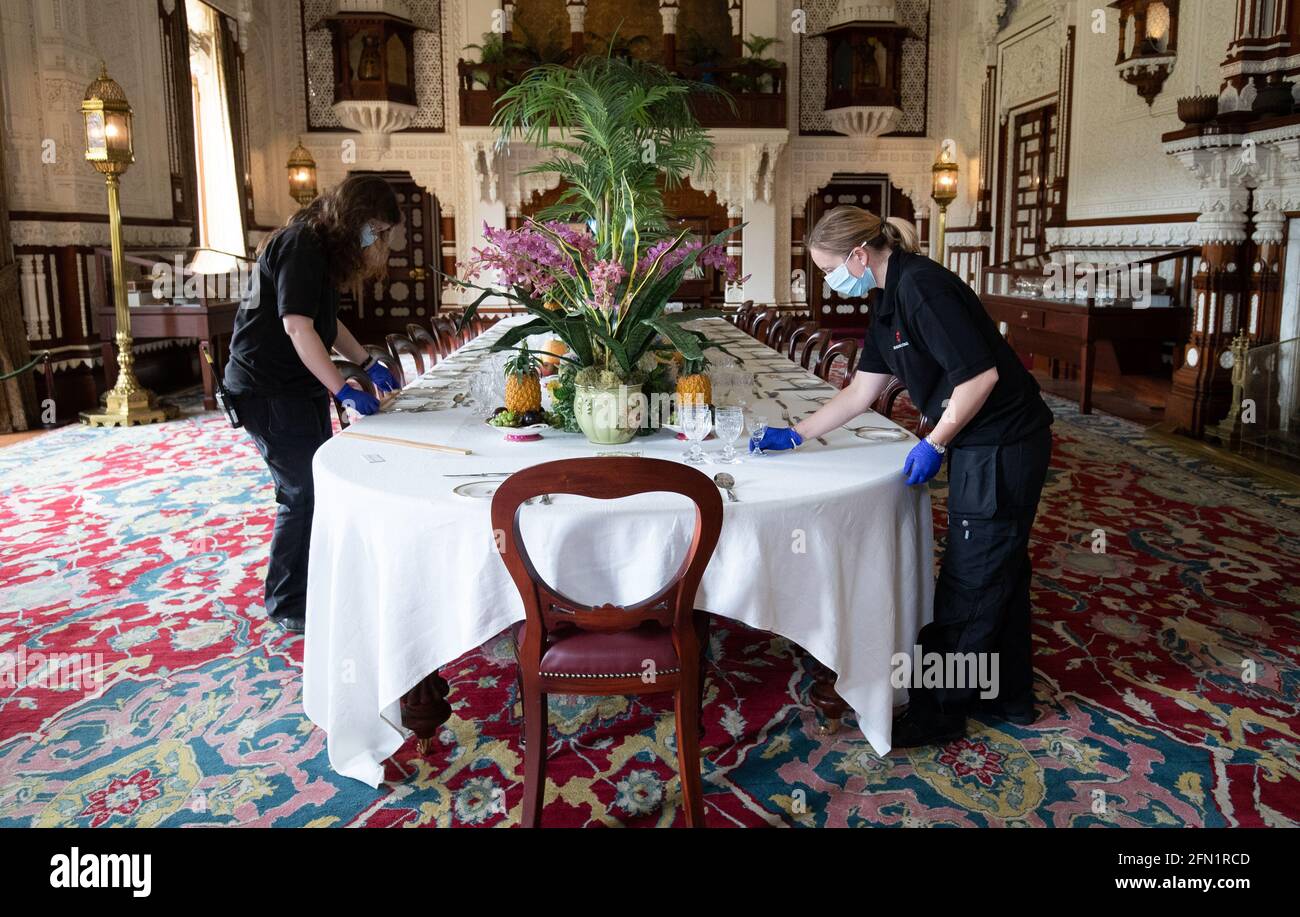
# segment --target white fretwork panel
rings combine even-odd
[[[925,133],[926,127],[927,49],[931,0],[897,0],[895,8],[900,21],[920,38],[905,40],[903,48],[901,70],[902,115],[895,129],[896,133]],[[824,110],[826,86],[826,40],[822,38],[806,38],[826,29],[839,0],[807,0],[800,5],[807,13],[807,30],[805,36],[800,36],[799,89],[800,96],[799,127],[800,132],[834,131]]]
[[[446,127],[444,106],[442,48],[440,3],[436,0],[408,0],[412,21],[428,31],[417,31],[414,38],[415,78],[418,109],[411,124],[412,129],[441,130]],[[300,0],[303,11],[303,37],[306,60],[308,130],[337,128],[343,127],[332,107],[334,98],[333,53],[328,28],[310,28],[331,12],[332,0]]]

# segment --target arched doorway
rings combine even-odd
[[[684,182],[673,191],[664,191],[665,208],[670,217],[670,225],[677,229],[688,229],[693,234],[707,241],[730,225],[726,210],[713,192],[705,193],[691,187],[689,182]],[[725,300],[724,276],[712,268],[701,267],[697,276],[687,278],[672,297],[690,306],[720,306]],[[534,193],[533,197],[520,207],[521,217],[511,219],[508,223],[512,228],[518,226],[524,217],[530,217],[557,201],[568,185],[562,181],[559,186],[543,193]]]

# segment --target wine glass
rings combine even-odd
[[[708,435],[713,423],[710,407],[704,404],[689,403],[679,406],[679,417],[683,432],[692,445],[684,456],[684,461],[689,464],[704,464],[706,459],[700,444]]]
[[[744,430],[744,409],[737,405],[720,406],[715,409],[714,426],[716,434],[724,445],[723,452],[717,460],[721,463],[732,464],[742,461],[735,451],[734,442]]]
[[[751,446],[759,442],[767,431],[768,425],[765,418],[758,415],[754,415],[751,420],[750,427],[751,432],[750,441]],[[765,454],[761,449],[757,449],[756,454],[761,456]]]

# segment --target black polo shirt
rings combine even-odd
[[[232,394],[296,397],[322,396],[323,386],[303,364],[283,326],[282,318],[289,313],[311,317],[314,327],[328,351],[336,340],[340,292],[329,282],[327,255],[314,230],[303,224],[293,224],[277,232],[260,254],[248,294],[236,316],[223,383]]]
[[[937,424],[955,387],[995,366],[999,379],[982,408],[948,444],[955,446],[989,445],[1014,442],[1052,423],[1053,415],[1041,398],[1039,386],[1000,333],[973,290],[961,278],[927,257],[897,249],[889,257],[885,285],[874,308],[858,370],[898,376],[918,410]]]

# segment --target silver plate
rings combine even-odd
[[[474,481],[461,484],[452,489],[454,494],[471,499],[490,499],[503,481]]]

